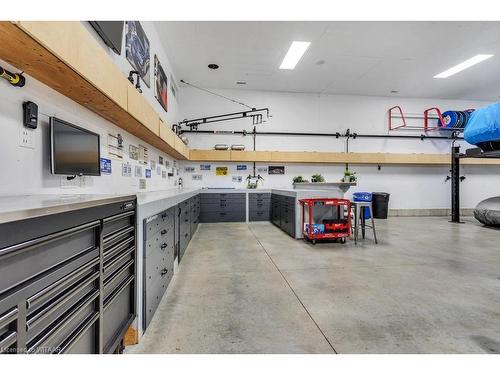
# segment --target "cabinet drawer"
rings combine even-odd
[[[17,341],[17,332],[16,328],[18,316],[18,311],[17,307],[13,307],[0,315],[0,353],[5,353],[15,349],[15,345]]]
[[[223,200],[232,199],[230,200],[236,199],[245,200],[245,193],[202,193],[201,196],[201,202],[208,201],[215,201],[223,199]]]
[[[252,221],[269,221],[270,219],[270,212],[268,211],[254,211],[249,213],[249,220]]]
[[[271,193],[249,193],[249,200],[256,200],[263,199],[270,200],[271,198]]]
[[[127,227],[134,226],[135,224],[135,211],[129,211],[103,220],[103,228],[102,233],[104,237],[105,237],[113,233],[121,230]]]
[[[202,212],[200,216],[200,222],[208,222],[206,223],[215,222],[240,222],[246,220],[246,216],[245,211],[232,211],[230,212],[208,212],[206,213]]]
[[[54,268],[66,261],[77,256],[82,255],[98,248],[98,238],[97,233],[100,222],[96,221],[85,225],[61,232],[54,235],[50,235],[6,248],[0,250],[0,293],[4,292],[9,289],[49,269]]]

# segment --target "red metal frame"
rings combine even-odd
[[[389,109],[389,130],[395,130],[407,126],[406,121],[404,117],[403,112],[401,106],[395,106],[390,108]],[[397,109],[400,112],[403,123],[403,125],[398,125],[400,126],[393,127],[392,120],[392,112]]]
[[[310,199],[303,199],[299,200],[302,207],[302,228],[303,236],[308,239],[314,241],[318,239],[331,239],[346,238],[350,237],[351,229],[351,221],[349,216],[351,211],[351,202],[345,199],[327,198],[312,198]],[[313,223],[312,218],[313,208],[316,202],[323,202],[323,206],[334,206],[339,207],[337,211],[338,217],[340,219],[340,207],[347,206],[347,214],[346,223],[330,224],[325,224],[325,228],[329,228],[330,232],[320,233],[313,233],[312,228]],[[308,226],[309,230],[305,231],[305,211],[306,207],[308,208],[309,218]]]
[[[431,107],[433,108],[429,108],[424,111],[424,131],[431,131],[440,129],[445,127],[445,123],[441,113],[440,109],[436,107]],[[429,125],[429,112],[430,112],[434,110],[437,114],[438,120],[438,125],[435,127],[430,128]]]

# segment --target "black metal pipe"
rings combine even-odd
[[[387,138],[406,139],[421,139],[419,140],[430,139],[455,140],[463,140],[463,137],[434,136],[422,134],[420,135],[406,135],[370,134],[364,134],[350,133],[349,135],[337,133],[316,133],[294,132],[269,132],[255,132],[255,135],[278,136],[309,136],[330,137],[334,137],[338,138],[342,137],[359,138]],[[182,133],[213,134],[211,135],[222,134],[244,135],[251,134],[254,132],[240,131],[232,131],[198,130],[183,130]]]
[[[453,146],[451,151],[451,222],[456,223],[460,223],[460,159],[460,146]]]

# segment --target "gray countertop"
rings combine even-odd
[[[42,216],[59,213],[67,211],[92,207],[100,205],[107,204],[129,199],[135,199],[135,195],[119,195],[89,194],[57,195],[32,195],[10,196],[0,196],[0,223],[16,221],[34,217]]]

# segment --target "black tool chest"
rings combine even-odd
[[[119,352],[124,334],[135,317],[136,242],[135,219],[135,198],[66,212],[0,224],[0,352],[7,353],[104,353]],[[24,229],[22,233],[12,231],[12,225]]]
[[[271,206],[271,222],[275,225],[280,228],[291,236],[295,238],[295,220],[296,198],[294,197],[287,196],[275,194],[272,194],[270,208]]]
[[[237,222],[246,221],[246,193],[203,193],[201,196],[201,205],[200,222],[212,223],[213,222]]]

